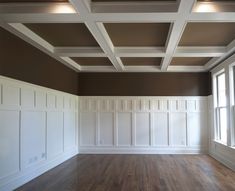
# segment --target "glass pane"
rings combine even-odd
[[[220,113],[219,117],[220,115],[220,121],[219,119],[220,123],[219,125],[220,127],[220,140],[225,143],[227,143],[227,113],[226,108],[220,108]]]
[[[226,93],[225,78],[225,74],[223,74],[225,73],[221,74],[217,76],[218,90],[218,106],[226,106]]]

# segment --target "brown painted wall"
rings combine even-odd
[[[210,73],[79,73],[79,95],[84,96],[206,96],[211,94]]]
[[[39,85],[58,90],[74,94],[77,94],[78,90],[78,76],[76,72],[70,69],[54,59],[32,46],[5,30],[0,27],[0,75],[1,75],[28,82]]]

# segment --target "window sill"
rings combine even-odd
[[[223,142],[216,140],[214,140],[214,143],[218,144],[222,146],[226,147],[235,151],[235,146],[229,146],[227,145]]]

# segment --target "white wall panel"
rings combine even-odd
[[[186,144],[186,113],[171,113],[170,116],[170,145],[175,146],[185,146]]]
[[[3,84],[3,90],[2,94],[3,98],[2,96],[3,105],[8,106],[19,106],[20,104],[20,88],[15,85],[13,85],[9,83],[5,84]]]
[[[57,95],[56,98],[56,105],[57,109],[61,110],[62,108],[63,110],[63,96],[61,95]]]
[[[189,144],[192,146],[198,146],[207,144],[207,129],[203,128],[207,125],[207,123],[206,119],[207,115],[199,113],[200,112],[195,112],[193,113],[189,113],[187,117],[188,130],[189,140]]]
[[[159,97],[149,97],[145,96],[141,97],[134,97],[96,96],[85,96],[80,98],[81,103],[80,112],[81,121],[80,126],[81,129],[80,134],[81,139],[80,152],[91,153],[151,153],[155,152],[160,153],[185,153],[206,152],[208,146],[206,140],[207,136],[207,97],[199,97],[195,96],[187,97],[169,97],[165,96]],[[110,103],[114,103],[112,107],[110,107]],[[108,148],[101,147],[109,145]],[[111,113],[114,115],[112,120]],[[110,127],[114,124],[113,128]]]
[[[130,112],[120,112],[116,115],[118,115],[117,119],[118,139],[118,146],[130,146],[132,142],[132,113]]]
[[[47,107],[51,109],[55,109],[56,107],[56,95],[52,94],[47,94]]]
[[[168,144],[168,113],[164,112],[157,112],[153,114],[153,131],[154,145],[159,146],[167,146]]]
[[[70,94],[46,88],[0,76],[0,190],[13,190],[17,187],[25,183],[35,177],[56,166],[71,157],[78,153],[78,147],[77,143],[78,135],[78,97]],[[69,101],[69,107],[65,108],[64,105],[64,100],[65,96]]]
[[[64,112],[64,147],[65,149],[70,148],[74,146],[75,146],[76,142],[76,136],[75,132],[76,134],[75,119],[75,113],[71,112]]]
[[[9,175],[10,175],[19,171],[19,113],[18,111],[14,111],[0,110],[0,179]]]
[[[46,106],[46,92],[41,91],[37,90],[35,94],[36,94],[36,101],[35,99],[36,104],[36,108],[43,108],[43,110]]]
[[[136,130],[135,128],[136,134],[135,138],[136,140],[136,145],[139,146],[148,146],[150,143],[150,117],[149,113],[136,113]]]
[[[21,122],[21,147],[22,167],[25,168],[29,166],[42,160],[45,160],[46,148],[46,125],[45,121],[46,117],[46,113],[44,112],[40,112],[32,111],[34,112],[29,111],[25,111],[20,115],[22,115]]]
[[[27,108],[33,108],[35,104],[35,99],[34,90],[32,89],[27,88],[26,90],[26,88],[22,88],[21,91],[21,106]]]
[[[99,128],[99,144],[101,145],[108,146],[112,146],[114,142],[113,136],[114,122],[114,117],[113,113],[107,112],[102,112],[100,113]]]
[[[80,118],[81,122],[80,129],[81,132],[80,137],[81,141],[81,145],[95,145],[96,141],[96,113],[94,112],[83,112],[85,113],[81,113],[81,117]]]
[[[47,156],[48,158],[52,158],[62,153],[63,151],[63,112],[54,111],[50,111],[48,112],[47,113]]]

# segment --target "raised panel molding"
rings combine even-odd
[[[106,96],[80,96],[80,134],[81,140],[79,148],[80,153],[206,153],[208,149],[208,145],[206,141],[208,128],[207,125],[207,97],[193,96],[170,97],[164,96],[145,96],[141,97],[131,96],[126,97]],[[109,141],[105,143],[104,139]]]
[[[0,77],[0,162],[0,190],[3,191],[13,190],[50,169],[58,165],[78,153],[78,96],[39,86],[1,76]]]

